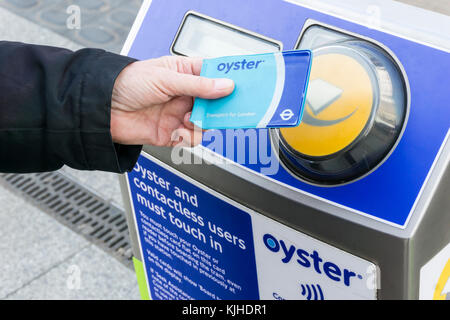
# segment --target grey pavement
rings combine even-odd
[[[143,0],[0,0],[0,5],[8,10],[52,31],[84,47],[96,47],[119,53],[135,18],[142,1]],[[73,21],[69,18],[77,11],[70,10],[74,4],[80,11],[79,28],[68,28],[67,23]]]
[[[1,23],[0,28],[0,40],[14,41],[25,42],[33,44],[40,44],[64,47],[72,50],[76,50],[82,48],[82,46],[72,41],[34,23],[1,7],[1,0],[0,1],[0,19]]]
[[[1,228],[0,239],[0,299],[139,299],[139,291],[134,272],[78,235],[62,225],[48,215],[24,201],[23,199],[4,189],[0,189],[0,224]]]
[[[134,272],[114,258],[58,222],[48,215],[2,187],[0,187],[0,257],[0,299],[140,299],[138,286]],[[2,7],[4,1],[0,1],[0,39],[64,47],[75,51],[84,46],[50,29]],[[87,186],[105,199],[110,200],[122,207],[122,202],[117,174],[98,172],[83,172],[64,167],[62,170],[81,184]]]
[[[396,0],[396,1],[415,6],[447,15],[450,15],[450,4],[449,0]]]

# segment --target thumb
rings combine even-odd
[[[174,96],[187,96],[198,97],[206,99],[214,99],[226,96],[232,93],[234,89],[234,80],[224,78],[218,79],[214,79],[193,75],[174,72],[165,72],[161,74],[161,85]]]

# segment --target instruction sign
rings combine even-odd
[[[371,263],[301,233],[251,210],[202,185],[143,152],[133,170],[127,177],[136,228],[150,296],[154,299],[236,299],[344,299],[374,299],[376,295],[376,267]]]

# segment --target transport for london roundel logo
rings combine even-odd
[[[370,118],[374,104],[375,95],[369,68],[352,56],[340,53],[325,53],[314,57],[312,65],[310,80],[302,123],[298,127],[280,129],[281,135],[289,146],[301,154],[313,157],[327,156],[343,150],[359,137],[364,130]]]

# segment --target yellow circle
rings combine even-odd
[[[314,114],[313,110],[309,104],[305,104],[304,117],[312,118],[318,123],[325,121],[333,121],[338,123],[320,126],[308,124],[303,121],[298,127],[280,129],[281,134],[289,146],[302,154],[314,157],[331,155],[349,146],[362,132],[370,118],[372,110],[374,95],[371,79],[366,68],[355,59],[348,55],[337,53],[317,55],[313,60],[310,79],[310,83],[319,79],[332,86],[341,90],[337,99]]]

